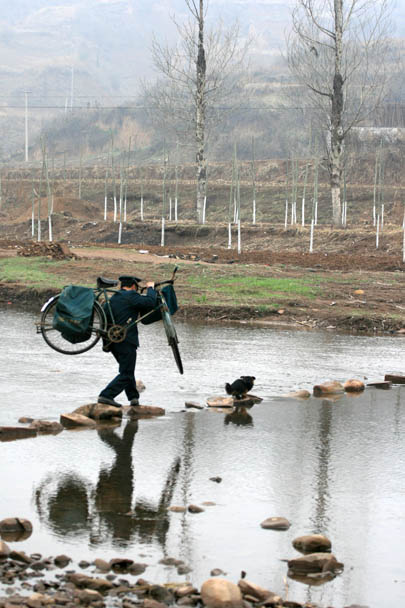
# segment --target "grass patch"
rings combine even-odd
[[[70,282],[67,276],[52,274],[65,262],[61,261],[55,261],[40,257],[32,258],[16,257],[5,259],[0,261],[0,281],[5,282],[22,284],[28,287],[32,287],[61,288]]]
[[[321,290],[315,283],[320,281],[318,278],[310,277],[303,279],[248,276],[219,277],[205,276],[191,276],[187,280],[195,289],[223,294],[232,299],[238,299],[248,296],[253,297],[257,300],[261,300],[276,296],[282,299],[297,296],[302,296],[310,298],[314,298],[319,295]]]

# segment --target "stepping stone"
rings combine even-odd
[[[25,427],[10,427],[2,426],[0,429],[0,441],[11,441],[19,439],[29,438],[37,436],[37,430]]]
[[[367,385],[375,388],[386,390],[390,389],[392,385],[392,382],[388,381],[377,381],[375,382],[368,382]]]
[[[92,428],[96,428],[96,422],[90,418],[86,416],[80,414],[74,413],[69,414],[62,414],[60,417],[60,422],[64,427],[68,429],[79,428],[86,428],[84,427]]]
[[[394,384],[405,384],[405,376],[397,375],[386,374],[384,378],[384,380],[390,382]]]
[[[137,418],[159,416],[165,416],[165,409],[155,406],[140,405],[138,406],[124,406],[123,410],[125,410],[130,418]]]
[[[251,406],[262,401],[262,398],[253,395],[247,394],[245,398],[239,399],[235,399],[231,397],[214,396],[207,399],[207,403],[209,407],[221,407],[225,408],[228,407],[247,406]]]

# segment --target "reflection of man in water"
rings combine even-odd
[[[52,491],[53,479],[48,476],[36,490],[36,505],[40,519],[46,522],[60,537],[68,534],[89,533],[91,545],[106,541],[106,532],[110,532],[113,541],[130,541],[137,535],[142,542],[150,542],[154,535],[164,548],[169,524],[169,518],[167,510],[171,502],[180,467],[180,459],[176,458],[169,470],[157,504],[157,506],[141,498],[137,500],[133,509],[134,473],[132,458],[132,448],[138,428],[138,421],[128,420],[121,439],[114,429],[108,428],[97,431],[100,439],[115,451],[115,459],[111,467],[101,469],[95,491],[80,477],[75,473],[69,473],[57,479],[56,491]],[[93,499],[96,509],[92,508]]]
[[[126,425],[121,439],[112,429],[103,429],[97,432],[101,440],[114,450],[116,457],[111,468],[101,469],[96,489],[95,503],[97,510],[108,523],[115,538],[128,539],[132,536],[127,515],[131,510],[134,485],[133,478],[132,449],[135,435],[138,430],[138,422],[129,420]]]

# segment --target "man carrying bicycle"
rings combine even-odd
[[[119,365],[119,373],[101,392],[98,398],[98,403],[122,407],[114,398],[124,390],[131,406],[139,406],[139,394],[136,387],[135,372],[137,349],[139,344],[137,323],[134,323],[140,313],[144,313],[157,305],[157,294],[154,288],[154,282],[146,282],[147,294],[141,296],[138,292],[140,279],[134,276],[125,275],[120,277],[120,290],[112,296],[109,301],[115,324],[128,327],[125,339],[121,342],[111,344],[111,351]]]

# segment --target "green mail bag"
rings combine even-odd
[[[61,332],[62,336],[68,341],[73,344],[83,342],[90,338],[93,319],[94,294],[93,289],[74,285],[70,285],[64,288],[58,299],[53,320],[53,328]]]

